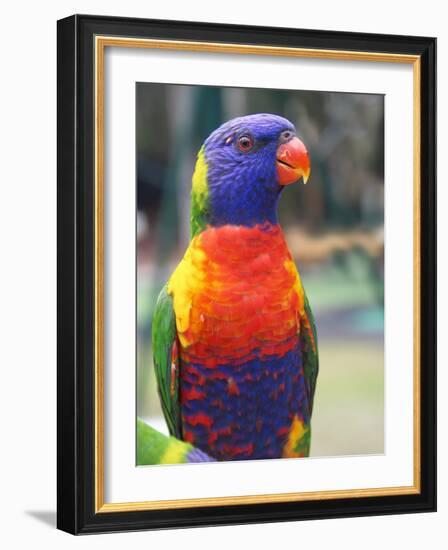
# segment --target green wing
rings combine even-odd
[[[172,436],[167,436],[157,431],[143,421],[139,417],[137,420],[137,465],[172,464],[215,461],[215,460],[190,444],[179,440]]]
[[[310,409],[310,417],[313,409],[314,396],[319,366],[318,357],[317,334],[314,317],[305,292],[304,293],[304,306],[305,314],[300,334],[300,338],[304,370],[308,394]]]
[[[175,317],[172,297],[168,294],[166,284],[159,295],[155,309],[152,326],[152,340],[154,364],[160,400],[164,416],[168,426],[170,434],[180,439],[182,438],[180,417],[179,394],[179,360]]]

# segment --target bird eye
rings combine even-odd
[[[285,130],[287,131],[283,131],[280,136],[280,140],[283,144],[284,143],[290,140],[293,136],[293,132],[289,130]]]
[[[254,141],[252,137],[247,135],[242,135],[244,136],[239,137],[238,142],[237,140],[238,149],[243,152],[248,152],[252,149],[254,145]]]

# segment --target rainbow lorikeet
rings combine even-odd
[[[137,465],[194,463],[215,461],[210,457],[200,450],[194,447],[189,443],[179,440],[172,436],[168,437],[157,431],[144,422],[141,418],[137,418]]]
[[[310,422],[318,368],[317,339],[312,312],[277,218],[277,204],[284,187],[301,179],[306,183],[310,173],[309,156],[293,125],[287,119],[271,114],[257,114],[229,120],[208,137],[199,151],[192,183],[191,210],[191,240],[186,253],[160,294],[153,319],[153,340],[154,360],[161,404],[171,434],[191,444],[217,460],[234,460],[308,456],[310,448]]]

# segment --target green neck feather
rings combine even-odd
[[[209,206],[209,195],[207,177],[207,165],[204,153],[204,147],[202,146],[198,154],[196,165],[192,180],[191,204],[190,225],[190,237],[191,239],[205,229]]]

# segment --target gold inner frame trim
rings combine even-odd
[[[279,47],[222,43],[96,36],[94,44],[95,74],[95,266],[95,350],[94,358],[95,380],[95,513],[103,513],[188,508],[213,506],[308,501],[416,494],[420,494],[421,466],[420,448],[421,436],[420,413],[420,310],[420,257],[421,235],[420,204],[420,164],[421,148],[420,144],[421,106],[420,94],[421,84],[420,57],[416,55],[284,47]],[[104,84],[104,56],[106,47],[140,48],[179,51],[294,57],[318,59],[397,63],[413,64],[413,238],[414,242],[413,251],[414,344],[413,355],[413,485],[407,486],[286,493],[134,502],[108,503],[104,502]]]

